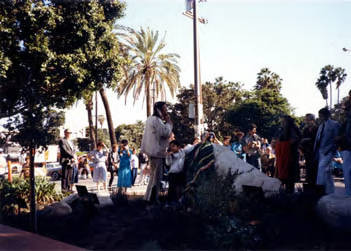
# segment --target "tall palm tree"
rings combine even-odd
[[[336,73],[336,80],[337,96],[337,101],[339,105],[340,101],[340,90],[339,90],[341,85],[346,79],[347,74],[345,73],[345,69],[344,69],[340,67],[339,67],[335,69]]]
[[[330,91],[329,95],[330,103],[330,110],[332,107],[332,83],[336,81],[336,87],[338,90],[338,104],[339,102],[339,88],[341,84],[345,81],[347,74],[345,73],[345,69],[341,68],[342,67],[335,68],[331,65],[327,65],[321,69],[320,76],[317,81],[316,84],[317,87],[320,91],[323,97],[326,101],[326,105],[328,106],[328,92],[327,88],[329,84]]]
[[[84,102],[87,112],[88,116],[89,132],[90,139],[93,145],[93,149],[95,149],[97,144],[96,140],[96,136],[93,128],[94,128],[92,112],[93,106],[92,96],[91,93],[89,94],[83,95],[84,97]],[[90,150],[92,150],[91,148]]]
[[[132,90],[134,102],[139,99],[140,95],[144,92],[146,98],[147,108],[147,116],[151,116],[152,98],[152,90],[154,102],[160,95],[162,100],[166,99],[166,85],[173,98],[176,89],[180,87],[179,75],[180,69],[178,65],[177,66],[179,55],[174,53],[162,53],[162,51],[166,45],[164,36],[160,41],[159,38],[159,31],[154,32],[148,28],[145,30],[142,28],[138,31],[128,28],[128,33],[119,33],[120,38],[120,45],[121,51],[128,54],[127,64],[124,65],[124,79],[118,87],[117,91],[119,96],[125,95],[126,99],[131,90]]]

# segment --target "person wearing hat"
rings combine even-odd
[[[70,139],[71,133],[70,129],[65,129],[64,132],[64,138],[63,138],[59,141],[60,157],[60,164],[62,165],[62,169],[61,186],[62,191],[71,191],[72,189],[73,181],[72,183],[73,173],[73,165],[75,162],[76,157],[75,152],[75,148],[71,140]]]

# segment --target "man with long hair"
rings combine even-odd
[[[163,167],[166,155],[166,151],[169,144],[169,139],[171,135],[173,127],[173,124],[167,111],[167,107],[165,102],[156,102],[154,108],[153,115],[148,118],[146,122],[141,146],[141,152],[145,153],[149,156],[150,162],[151,170],[149,183],[145,195],[145,200],[152,202],[158,202],[158,195],[160,187],[160,184],[163,172]]]

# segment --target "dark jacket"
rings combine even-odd
[[[75,150],[71,148],[70,144],[69,144],[67,139],[64,138],[59,141],[60,157],[60,163],[63,164],[63,163],[66,164],[71,160],[74,159],[75,151]],[[65,162],[67,163],[64,163]]]
[[[337,138],[337,142],[336,142],[338,146],[342,151],[347,150],[347,151],[351,151],[351,118],[348,118],[343,124],[340,130],[340,132]]]

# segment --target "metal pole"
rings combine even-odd
[[[98,105],[97,94],[97,90],[95,93],[95,131],[96,139],[96,143],[98,143]]]
[[[200,106],[200,93],[201,87],[199,83],[198,59],[198,46],[197,25],[198,20],[197,11],[197,0],[193,0],[193,33],[194,53],[194,82],[195,100],[196,98],[195,105],[195,136],[199,137],[201,132],[199,131],[201,130],[200,125],[201,124],[200,117],[200,110],[199,112]]]

